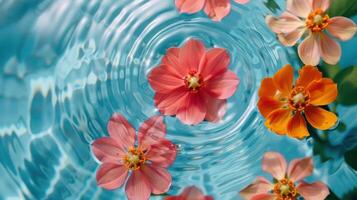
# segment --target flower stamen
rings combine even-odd
[[[308,92],[306,91],[304,87],[299,86],[297,87],[296,87],[291,91],[290,96],[288,101],[290,106],[293,110],[300,111],[302,111],[309,105],[310,101],[310,96]]]
[[[139,169],[146,163],[147,159],[143,150],[139,149],[141,148],[130,147],[127,154],[123,157],[124,165],[130,170],[135,170]]]
[[[285,178],[283,179],[278,181],[274,186],[273,192],[274,192],[276,196],[276,200],[295,200],[298,195],[297,190],[294,183],[292,181]]]
[[[313,32],[320,32],[324,30],[328,25],[330,21],[330,20],[329,16],[321,9],[318,9],[309,14],[309,15],[306,20],[306,27],[310,29]]]
[[[202,85],[202,81],[200,77],[201,76],[194,73],[191,73],[187,75],[185,79],[185,83],[188,89],[193,92],[197,92]]]

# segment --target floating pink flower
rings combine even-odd
[[[201,190],[194,186],[190,186],[190,187],[185,188],[183,192],[178,196],[170,196],[165,198],[164,200],[213,200],[213,197],[211,196],[205,196],[202,192]]]
[[[281,154],[274,152],[267,152],[263,158],[262,169],[266,172],[270,173],[276,180],[274,184],[270,182],[263,177],[257,177],[257,180],[252,184],[248,186],[239,193],[246,200],[296,200],[300,196],[307,200],[323,200],[329,195],[329,191],[326,185],[321,182],[317,182],[310,184],[302,181],[304,178],[311,175],[313,171],[313,162],[311,157],[292,160],[288,167],[284,158]]]
[[[341,54],[341,48],[339,44],[324,32],[327,31],[331,35],[340,40],[345,41],[350,39],[355,35],[357,28],[355,23],[350,19],[343,17],[335,17],[331,18],[326,14],[326,10],[330,7],[330,0],[287,0],[287,11],[282,14],[280,18],[275,18],[270,15],[266,17],[266,22],[273,32],[277,33],[280,42],[286,46],[294,46],[300,38],[307,32],[308,36],[301,43],[298,48],[298,53],[302,61],[307,65],[311,65],[315,66],[319,64],[321,56],[326,63],[335,64],[340,60]]]
[[[175,0],[176,7],[178,8],[180,12],[185,13],[189,13],[189,14],[198,12],[203,9],[204,9],[204,11],[211,19],[215,21],[219,21],[223,19],[224,17],[228,15],[231,9],[231,5],[230,0]],[[235,2],[242,4],[248,3],[250,1],[248,0],[235,0]]]
[[[115,189],[121,187],[129,175],[126,185],[125,191],[129,200],[144,200],[149,199],[151,193],[156,194],[161,194],[167,192],[171,184],[172,179],[166,168],[172,164],[176,157],[176,149],[175,145],[165,138],[166,131],[166,127],[163,121],[163,117],[158,116],[152,117],[146,121],[140,128],[137,138],[134,129],[124,117],[119,114],[114,114],[111,118],[108,124],[108,130],[110,137],[99,138],[92,144],[92,148],[95,155],[102,163],[98,171],[96,177],[98,186],[102,187],[109,190]]]
[[[204,119],[212,122],[216,122],[220,120],[226,111],[226,99],[233,95],[239,82],[238,78],[232,71],[228,70],[230,59],[229,55],[225,49],[217,48],[206,50],[203,43],[197,40],[191,39],[181,48],[170,48],[159,66],[153,69],[148,76],[149,82],[156,93],[154,98],[156,107],[165,115],[176,115],[183,123],[191,125],[201,123]]]

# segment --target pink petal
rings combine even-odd
[[[206,3],[204,7],[204,12],[214,21],[220,21],[226,16],[230,13],[231,7],[230,0],[206,0]]]
[[[297,42],[302,36],[305,33],[306,29],[304,28],[300,28],[288,33],[282,33],[278,34],[278,38],[281,43],[285,46],[294,46]]]
[[[122,148],[126,149],[134,145],[135,139],[135,130],[127,120],[122,115],[118,113],[114,113],[110,119],[108,123],[107,127],[110,137],[114,139]]]
[[[244,4],[248,3],[250,0],[235,0],[237,3]]]
[[[287,164],[285,159],[280,153],[274,152],[266,152],[263,158],[262,166],[262,170],[271,174],[272,174],[273,177],[279,180],[280,180],[285,177],[286,170],[287,168]]]
[[[125,154],[121,148],[115,140],[111,138],[104,137],[102,138],[96,139],[92,145],[92,148],[93,152],[99,161],[103,162],[109,162],[113,163],[122,164],[122,159]]]
[[[183,13],[195,13],[199,11],[203,8],[205,1],[206,0],[175,0],[175,4],[179,11]]]
[[[151,86],[155,91],[155,92],[162,93],[169,93],[173,90],[186,85],[185,84],[183,77],[176,72],[177,71],[171,70],[174,68],[165,65],[161,65],[161,66],[156,67],[149,73],[148,78],[149,82]]]
[[[185,200],[204,200],[205,198],[205,197],[201,190],[194,186],[190,186],[190,187],[185,188],[183,192],[181,193],[180,197]]]
[[[128,200],[148,200],[150,196],[151,192],[151,187],[148,181],[148,180],[141,170],[136,170],[134,171],[133,171],[126,185],[125,191],[128,198]]]
[[[241,191],[239,192],[240,196],[244,199],[250,199],[255,196],[261,194],[268,193],[271,189],[272,191],[273,187],[272,183],[271,183],[263,177],[257,177],[257,180],[253,183],[249,185]]]
[[[163,117],[161,116],[153,116],[144,122],[140,128],[138,134],[138,140],[139,146],[143,147],[145,150],[147,146],[148,146],[160,140],[160,139],[165,137],[166,133],[166,126],[163,121]]]
[[[208,81],[207,80],[204,90],[208,93],[213,97],[219,99],[226,99],[232,96],[235,92],[239,83],[239,80],[235,73],[229,70],[224,73],[220,75],[214,77]]]
[[[302,183],[298,185],[297,190],[300,195],[306,200],[324,200],[329,194],[330,193],[328,188],[325,184],[321,182],[317,182],[310,184],[303,182]]]
[[[126,179],[128,172],[127,168],[124,166],[111,163],[105,163],[103,164],[102,164],[97,172],[96,177],[98,186],[110,190],[118,188],[122,186]]]
[[[312,13],[312,8],[311,1],[307,0],[287,0],[287,10],[295,15],[300,17],[303,18],[307,18],[310,13],[311,11]]]
[[[185,124],[190,125],[195,125],[203,121],[205,117],[207,109],[205,106],[205,102],[204,101],[201,97],[199,93],[189,93],[188,97],[187,97],[186,101],[178,111],[177,116],[178,119]]]
[[[207,99],[206,105],[207,109],[207,114],[206,112],[205,120],[212,122],[217,122],[221,120],[226,112],[227,108],[227,100],[215,99],[207,95],[208,96],[204,98]]]
[[[230,57],[226,49],[220,48],[213,48],[206,53],[206,64],[204,65],[200,68],[198,73],[202,75],[203,79],[206,81],[215,76],[216,75],[223,73],[228,70],[228,67],[230,63]]]
[[[325,11],[329,8],[330,4],[330,0],[312,0],[313,4],[312,3],[313,7],[313,10],[319,9],[323,9],[321,10]]]
[[[351,20],[345,17],[333,17],[334,18],[331,18],[328,27],[327,25],[327,30],[328,30],[330,34],[339,39],[345,41],[350,39],[355,35],[357,28],[355,23]]]
[[[147,165],[142,168],[143,175],[144,174],[146,177],[151,187],[153,195],[154,194],[162,194],[168,191],[171,185],[172,179],[170,174],[167,170],[167,169],[161,167],[149,165]]]
[[[169,66],[171,71],[176,71],[175,75],[176,74],[180,75],[180,77],[184,77],[188,74],[188,70],[180,65],[179,58],[180,48],[169,48],[166,53],[162,60],[162,65],[166,65]]]
[[[291,161],[288,168],[288,177],[295,182],[297,182],[304,179],[306,177],[311,175],[313,171],[313,162],[311,157],[306,157],[308,158],[296,159]]]
[[[169,167],[175,161],[177,153],[177,149],[175,145],[171,142],[170,141],[165,139],[161,139],[160,141],[154,144],[149,148],[147,153],[146,155],[148,159],[149,160],[154,164],[157,166],[165,167]]]
[[[182,107],[185,103],[189,93],[187,89],[188,88],[182,87],[175,90],[174,90],[170,93],[165,94],[157,93],[155,94],[154,99],[156,107],[159,109],[162,114],[167,115],[173,115],[177,114],[178,109]]]
[[[201,41],[193,39],[190,39],[189,41],[185,43],[185,45],[181,48],[179,57],[180,61],[180,66],[184,66],[186,70],[191,71],[198,71],[201,61],[201,59],[203,63],[205,53],[205,49],[204,45]]]
[[[305,65],[310,65],[315,66],[319,64],[320,60],[319,44],[318,39],[319,36],[317,34],[313,34],[309,33],[311,34],[306,38],[303,41],[299,46],[298,49],[298,53],[300,58]]]
[[[320,34],[320,38],[319,42],[320,52],[322,58],[326,63],[334,65],[337,64],[341,57],[341,48],[339,44],[334,40],[325,34],[321,33],[323,34]]]
[[[275,195],[271,194],[260,194],[258,195],[257,195],[250,199],[248,200],[275,200]]]
[[[276,18],[270,15],[266,16],[265,21],[272,31],[276,33],[289,33],[296,30],[297,29],[305,26],[305,23],[297,17],[288,12],[284,12],[281,16],[280,18]]]

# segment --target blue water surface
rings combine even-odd
[[[257,91],[262,78],[273,75],[279,68],[288,63],[299,69],[299,61],[293,48],[283,47],[264,23],[264,16],[274,11],[277,16],[285,7],[285,1],[278,0],[276,9],[266,7],[266,0],[254,0],[246,5],[232,4],[232,13],[220,23],[211,21],[204,13],[189,15],[178,13],[172,0],[0,0],[0,199],[51,199],[55,200],[70,199],[126,199],[123,189],[107,191],[96,186],[95,174],[99,164],[91,152],[90,145],[96,138],[107,136],[106,124],[113,112],[121,112],[137,129],[148,117],[158,114],[153,103],[153,93],[146,78],[149,71],[158,64],[168,48],[181,45],[190,38],[200,39],[209,47],[225,47],[231,55],[231,68],[240,78],[241,82],[235,95],[228,100],[228,112],[219,124],[204,122],[196,126],[186,126],[172,116],[164,118],[168,128],[167,137],[180,147],[176,162],[169,169],[173,177],[173,184],[168,194],[178,194],[185,186],[196,185],[205,192],[221,200],[239,199],[238,192],[254,180],[257,175],[267,175],[261,171],[261,158],[265,151],[278,151],[290,159],[312,155],[312,140],[298,140],[275,135],[264,127],[262,118],[256,109]],[[347,129],[342,132],[334,130],[329,136],[333,144],[327,151],[334,158],[326,163],[321,163],[318,156],[314,157],[316,166],[314,174],[308,181],[323,180],[339,197],[357,185],[357,173],[345,164],[343,154],[347,148],[355,146],[357,141],[353,136],[357,130],[356,107],[337,107],[338,112]],[[355,53],[357,37],[342,44],[343,49],[342,66],[357,64]],[[162,199],[158,195],[150,199]]]

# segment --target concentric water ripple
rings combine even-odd
[[[1,85],[11,85],[15,90],[2,90],[0,100],[2,105],[17,106],[24,112],[12,113],[6,109],[0,113],[9,113],[5,119],[1,118],[0,125],[6,124],[0,131],[1,142],[0,153],[5,157],[1,159],[0,172],[5,171],[7,193],[0,194],[0,199],[11,196],[27,199],[125,199],[123,190],[106,191],[97,187],[95,181],[95,171],[98,164],[90,151],[90,143],[96,138],[107,135],[106,123],[113,112],[120,112],[137,128],[148,117],[159,114],[154,106],[153,99],[154,92],[150,87],[146,77],[150,70],[157,66],[168,48],[181,45],[190,38],[195,38],[204,42],[207,48],[218,47],[226,48],[231,56],[230,69],[236,73],[241,81],[238,89],[234,96],[228,100],[228,110],[222,121],[216,124],[204,122],[196,126],[186,126],[173,117],[166,117],[165,121],[168,128],[168,137],[179,146],[180,151],[176,161],[170,170],[173,176],[173,185],[168,194],[175,194],[187,185],[196,185],[219,199],[238,199],[237,193],[260,173],[260,158],[267,149],[279,150],[290,158],[312,153],[307,143],[276,136],[268,132],[263,125],[263,121],[256,109],[258,87],[262,78],[270,75],[287,62],[299,67],[293,50],[282,47],[265,25],[264,16],[270,11],[258,1],[253,1],[247,5],[233,4],[231,14],[220,23],[213,22],[202,13],[191,15],[180,15],[175,8],[172,0],[75,0],[35,0],[19,4],[16,0],[5,3],[0,2],[0,10],[17,6],[24,11],[14,18],[20,21],[0,21],[0,27],[11,24],[9,30],[1,29],[0,34],[18,31],[12,38],[21,38],[22,43],[7,41],[9,47],[9,56],[2,59],[5,75],[0,78]],[[300,153],[295,149],[298,144]]]

